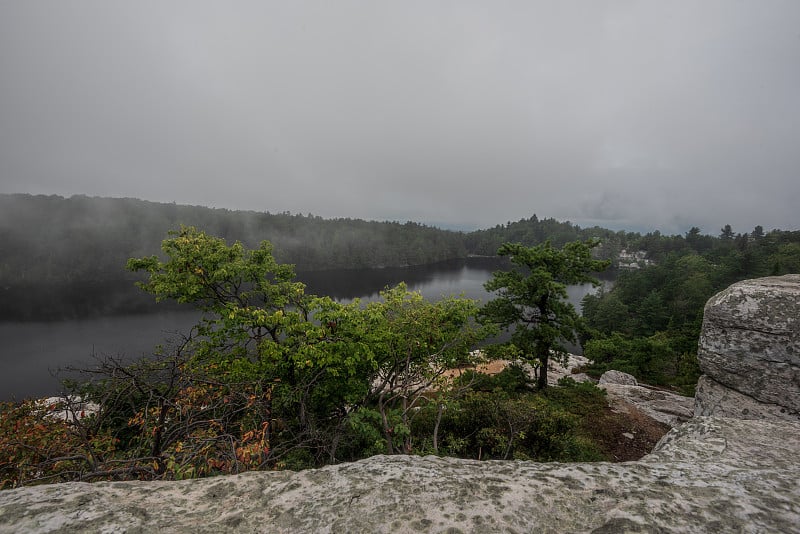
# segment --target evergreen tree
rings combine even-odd
[[[517,348],[521,349],[525,358],[540,367],[537,386],[540,390],[547,386],[547,367],[551,351],[565,355],[564,342],[575,342],[576,332],[581,326],[581,318],[572,304],[567,301],[566,285],[590,283],[596,285],[600,282],[590,274],[608,268],[610,262],[592,259],[592,250],[599,243],[595,241],[582,242],[577,241],[566,244],[562,249],[556,249],[548,242],[530,248],[517,243],[505,243],[498,251],[498,255],[509,257],[513,267],[508,271],[497,271],[484,287],[489,291],[497,291],[498,297],[488,302],[481,311],[484,319],[507,329],[513,329],[511,340]]]

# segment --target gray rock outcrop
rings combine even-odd
[[[749,418],[772,418],[800,421],[800,274],[743,281],[735,284],[711,298],[706,305],[698,355],[701,370],[705,373],[698,386],[696,397],[695,415],[713,415]]]
[[[701,339],[705,377],[698,386],[698,405],[713,412],[715,417],[696,417],[667,433],[651,453],[636,463],[583,463],[485,462],[434,457],[378,456],[358,462],[298,472],[262,472],[178,482],[131,482],[69,483],[21,488],[0,492],[0,533],[99,532],[274,532],[278,533],[401,532],[753,532],[800,532],[800,421],[750,418],[741,408],[742,397],[793,413],[800,390],[797,374],[797,299],[800,276],[754,281],[730,288],[710,301]],[[766,324],[764,314],[774,317],[778,325]],[[719,414],[735,414],[739,418],[725,418]],[[619,389],[638,386],[608,385]]]
[[[549,361],[548,370],[548,385],[553,386],[558,385],[558,381],[565,377],[569,377],[576,381],[592,380],[585,374],[581,376],[575,372],[576,368],[583,367],[589,363],[589,359],[581,355],[567,354],[564,359],[554,358]],[[524,364],[523,367],[531,377],[535,376],[534,368],[528,364]]]
[[[652,419],[670,426],[675,427],[689,420],[694,414],[695,399],[691,397],[687,397],[652,387],[639,385],[635,377],[627,373],[614,370],[610,370],[603,373],[598,382],[598,386],[606,390],[610,406],[615,409],[621,405],[630,404]]]
[[[263,472],[180,482],[69,483],[25,488],[0,492],[0,533],[92,532],[274,532],[278,533],[527,532],[800,532],[800,467],[796,459],[800,444],[800,423],[776,424],[768,421],[698,418],[668,433],[653,453],[639,462],[566,464],[523,462],[484,462],[446,458],[403,456],[375,456],[364,461],[299,472]]]
[[[630,374],[615,370],[609,370],[602,374],[598,382],[599,385],[612,384],[636,386],[638,385],[636,378]]]
[[[631,404],[653,420],[675,427],[687,421],[693,417],[695,406],[695,398],[687,397],[666,391],[644,386],[608,383],[598,385],[607,391],[609,404],[613,407],[621,401]]]

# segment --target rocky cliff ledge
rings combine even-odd
[[[300,472],[255,473],[183,482],[72,483],[24,488],[0,492],[0,532],[321,532],[800,532],[800,422],[791,420],[798,391],[798,318],[800,314],[800,275],[738,283],[710,301],[701,341],[706,380],[725,394],[712,399],[700,395],[698,412],[713,404],[713,417],[697,416],[668,433],[651,454],[637,462],[568,464],[520,462],[482,462],[431,457],[379,456],[359,462]],[[753,415],[725,402],[741,395],[770,407]],[[743,369],[757,385],[734,386],[727,378],[732,369]],[[785,318],[773,331],[763,313]],[[726,344],[721,344],[712,332],[721,327]],[[728,317],[723,327],[714,317],[718,314]],[[777,355],[778,344],[790,348]],[[757,360],[754,350],[767,355]],[[795,380],[772,382],[788,376]]]
[[[743,281],[733,285],[711,298],[706,304],[698,354],[700,366],[705,375],[699,381],[696,394],[695,415],[760,419],[764,418],[800,421],[800,274]]]

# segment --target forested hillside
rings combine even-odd
[[[640,251],[652,265],[640,271],[624,272],[613,290],[588,301],[587,316],[598,332],[649,336],[668,328],[683,331],[682,339],[695,339],[704,300],[729,283],[749,277],[800,271],[800,231],[765,230],[759,226],[747,233],[735,233],[729,224],[722,227],[719,236],[702,235],[697,227],[681,235],[613,231],[598,227],[585,228],[550,218],[532,217],[473,232],[453,232],[416,223],[381,222],[352,219],[326,219],[311,215],[226,210],[129,199],[19,195],[0,195],[0,320],[54,319],[148,309],[152,301],[129,283],[138,277],[124,269],[127,259],[156,252],[167,232],[183,225],[194,226],[230,242],[237,240],[252,248],[264,239],[273,243],[276,260],[295,265],[298,272],[318,270],[396,267],[427,264],[474,255],[494,256],[502,243],[513,242],[531,246],[550,240],[557,247],[576,240],[599,238],[600,244],[595,250],[598,259],[612,259],[611,277],[618,272],[620,250]]]
[[[312,215],[227,210],[129,199],[78,196],[0,195],[0,287],[28,284],[113,281],[132,278],[123,268],[128,258],[157,250],[166,233],[183,225],[193,226],[230,241],[238,240],[250,247],[266,239],[274,245],[276,260],[296,265],[297,271],[394,267],[421,265],[474,255],[493,256],[504,242],[517,242],[531,246],[550,239],[556,247],[577,239],[600,238],[602,243],[598,251],[601,258],[612,259],[630,242],[642,239],[639,234],[612,231],[596,227],[585,229],[571,223],[535,217],[468,233],[444,230],[412,222],[383,222],[344,218],[326,219]]]
[[[533,245],[550,239],[556,247],[576,239],[601,238],[600,256],[611,259],[630,240],[641,236],[597,228],[582,229],[570,223],[536,217],[468,233],[444,230],[412,222],[380,222],[346,218],[326,219],[312,215],[228,210],[128,199],[75,196],[68,198],[58,196],[0,195],[0,286],[17,286],[21,284],[96,282],[132,278],[123,268],[128,258],[157,250],[166,233],[183,225],[193,226],[230,241],[238,240],[247,246],[255,246],[264,239],[274,244],[276,260],[296,265],[297,271],[394,267],[421,265],[474,255],[493,256],[505,241]]]
[[[325,220],[317,216],[284,213],[276,214],[149,202],[133,199],[15,195],[0,195],[0,279],[4,282],[97,279],[115,279],[125,275],[124,266],[128,258],[157,250],[166,233],[182,225],[194,226],[231,241],[238,240],[250,247],[266,239],[274,243],[277,260],[295,264],[301,270],[419,265],[466,256],[462,235],[414,223],[374,222],[352,219]]]
[[[325,220],[312,215],[260,213],[151,202],[134,199],[16,195],[0,195],[0,320],[57,319],[146,310],[152,308],[152,299],[138,291],[131,282],[140,278],[124,269],[128,258],[157,252],[167,232],[184,225],[195,226],[231,242],[238,240],[251,247],[264,240],[272,241],[278,261],[296,264],[298,271],[309,270],[421,265],[466,256],[463,235],[414,223],[374,222],[352,219]]]
[[[685,236],[665,236],[650,234],[630,241],[631,245],[647,251],[655,263],[646,268],[620,272],[612,290],[585,297],[583,304],[583,315],[591,329],[584,337],[584,354],[594,361],[594,370],[599,373],[607,369],[616,369],[628,372],[651,384],[676,385],[691,395],[699,373],[696,358],[698,339],[702,322],[704,305],[711,296],[735,282],[744,279],[800,272],[800,232],[775,230],[766,232],[759,225],[747,234],[734,234],[730,226],[726,224],[718,237],[701,235],[697,228],[690,229]]]

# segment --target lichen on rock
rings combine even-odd
[[[800,274],[743,281],[735,284],[711,298],[706,305],[698,352],[700,366],[706,377],[700,381],[696,396],[695,415],[715,415],[751,418],[772,418],[800,420]]]

